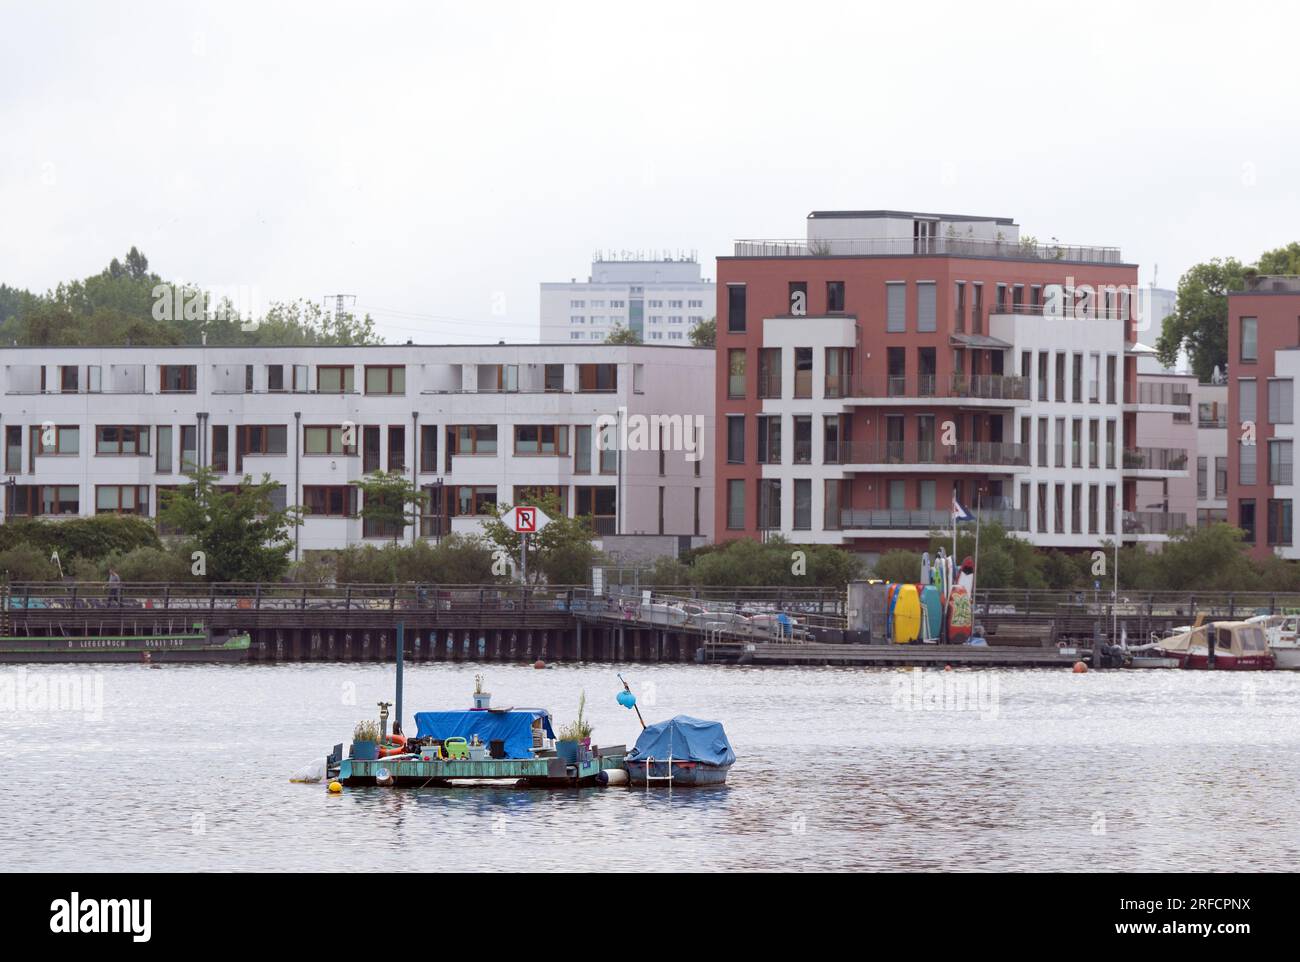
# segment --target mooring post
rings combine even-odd
[[[398,621],[396,631],[396,673],[395,714],[393,728],[394,734],[402,734],[403,677],[404,657],[404,621]]]

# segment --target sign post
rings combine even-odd
[[[521,580],[527,584],[527,556],[529,535],[539,533],[551,520],[541,509],[535,506],[515,506],[502,515],[502,520],[509,529],[521,535]]]

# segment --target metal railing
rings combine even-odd
[[[1136,511],[1124,511],[1122,519],[1124,534],[1148,534],[1165,535],[1185,529],[1187,525],[1186,513],[1180,512]]]
[[[1179,406],[1191,407],[1191,393],[1185,386],[1166,382],[1138,382],[1136,392],[1132,384],[1126,383],[1124,389],[1124,404]]]
[[[1029,379],[1013,375],[978,374],[955,374],[942,377],[931,374],[913,374],[909,375],[865,375],[854,378],[849,387],[850,396],[858,398],[893,398],[924,399],[933,398],[963,400],[974,399],[1025,401],[1029,400]]]
[[[1089,245],[1071,245],[1055,243],[1035,243],[1029,240],[1017,241],[952,237],[904,238],[845,238],[810,240],[784,239],[739,239],[734,242],[734,256],[738,257],[915,256],[956,256],[1038,261],[1078,262],[1112,264],[1122,263],[1120,248]]]
[[[1029,466],[1028,445],[1011,442],[960,442],[950,445],[912,441],[854,441],[841,444],[841,464],[933,464]]]
[[[1123,469],[1135,470],[1184,471],[1188,468],[1188,452],[1184,449],[1147,447],[1123,448]]]
[[[840,511],[840,530],[859,529],[879,530],[884,529],[926,531],[949,531],[952,526],[952,511],[941,509],[865,509],[847,508]],[[1006,530],[1028,531],[1028,513],[1022,510],[1010,509],[986,509],[979,512],[980,522],[1001,524]]]

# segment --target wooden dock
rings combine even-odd
[[[698,654],[698,661],[750,665],[788,666],[931,667],[981,667],[1068,668],[1081,658],[1080,654],[1073,649],[1012,646],[888,645],[859,645],[808,643],[749,643],[728,641],[707,643]]]

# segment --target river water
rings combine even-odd
[[[1300,673],[968,671],[955,672],[657,665],[622,667],[650,720],[681,714],[723,720],[738,757],[726,787],[706,789],[359,789],[332,796],[319,784],[293,784],[289,775],[349,736],[353,725],[393,695],[392,665],[306,664],[270,666],[3,666],[0,670],[0,740],[6,765],[0,840],[9,870],[127,871],[196,870],[1296,870],[1300,865],[1296,794],[1300,779]],[[618,682],[610,665],[527,667],[438,663],[407,667],[407,729],[412,711],[468,707],[476,671],[484,673],[495,704],[550,707],[558,723],[572,718],[584,689],[597,744],[633,743],[640,727],[634,714],[615,704]]]

